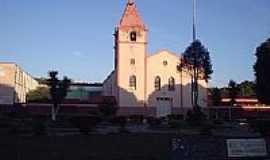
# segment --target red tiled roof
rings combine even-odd
[[[146,29],[146,28],[141,18],[134,2],[130,1],[129,1],[123,15],[119,25],[120,28],[134,27],[138,27],[142,29]]]

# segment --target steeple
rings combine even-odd
[[[133,0],[128,0],[128,4],[133,4],[134,3]]]
[[[145,25],[142,20],[137,9],[134,1],[132,0],[128,0],[128,2],[127,4],[123,15],[118,26],[119,28],[123,29],[132,27],[136,27],[142,29],[146,29]]]

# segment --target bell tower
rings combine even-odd
[[[119,107],[142,107],[145,105],[146,97],[146,69],[147,35],[148,31],[139,14],[134,1],[132,0],[128,0],[124,13],[115,31],[115,62],[116,80],[116,84],[118,89],[118,93],[116,97],[118,101]]]

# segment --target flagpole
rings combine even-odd
[[[197,37],[196,36],[196,4],[197,6],[196,0],[193,0],[193,41],[195,41]]]
[[[193,107],[195,102],[196,104],[195,99],[195,93],[196,95],[195,90],[196,92],[195,79],[196,74],[195,72],[195,68],[193,68],[193,74],[191,80],[192,78],[191,86],[192,90],[191,101]],[[196,36],[196,0],[193,0],[193,42],[195,42],[197,37]],[[194,52],[193,48],[192,51],[193,52]]]

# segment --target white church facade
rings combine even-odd
[[[142,115],[162,117],[171,114],[185,114],[187,110],[192,109],[191,98],[191,76],[190,72],[184,69],[180,70],[176,68],[182,63],[182,58],[180,54],[178,55],[167,50],[162,50],[154,54],[149,54],[147,49],[148,45],[148,30],[143,22],[133,1],[129,1],[120,22],[116,28],[115,35],[115,64],[114,71],[105,79],[103,86],[103,96],[114,96],[119,107],[119,115]],[[207,107],[207,82],[204,80],[199,80],[199,105],[203,107]]]

